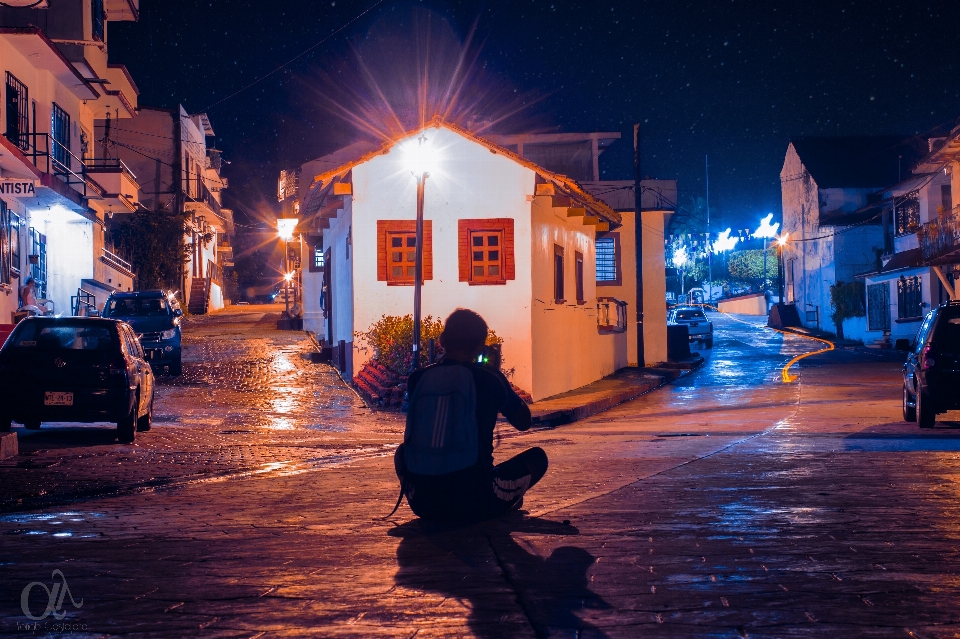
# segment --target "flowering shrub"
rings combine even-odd
[[[364,347],[373,349],[373,359],[397,375],[404,376],[410,371],[412,362],[413,322],[412,314],[401,317],[384,315],[365,332],[357,331],[356,337],[366,343]],[[428,365],[429,352],[428,346],[430,339],[435,339],[438,359],[442,352],[439,338],[443,328],[442,320],[427,316],[421,320],[420,343],[420,366]],[[487,345],[502,344],[503,340],[491,329],[486,340]]]

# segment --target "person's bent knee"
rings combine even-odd
[[[546,453],[541,447],[535,447],[528,450],[523,453],[525,463],[527,464],[531,477],[531,486],[537,483],[545,474],[548,468],[549,464],[548,458]]]

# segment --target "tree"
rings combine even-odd
[[[866,316],[865,301],[865,285],[863,281],[857,281],[849,283],[838,281],[830,287],[832,319],[837,329],[837,335],[838,339],[844,339],[843,328],[843,320],[856,317],[862,317]]]
[[[139,210],[112,228],[113,243],[130,262],[137,277],[137,288],[142,290],[160,288],[176,290],[180,287],[184,264],[188,261],[190,252],[185,239],[186,215],[173,213],[165,210],[153,211]]]

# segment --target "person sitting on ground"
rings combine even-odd
[[[546,453],[539,447],[531,448],[496,466],[493,461],[493,437],[498,413],[503,414],[515,428],[523,432],[531,427],[531,411],[514,391],[500,369],[499,355],[483,366],[477,363],[485,349],[488,327],[482,317],[471,310],[457,309],[446,320],[439,340],[445,353],[441,362],[413,373],[408,380],[410,403],[404,440],[395,453],[395,469],[401,484],[401,500],[405,494],[413,513],[424,519],[478,520],[521,508],[524,494],[544,476],[548,465]]]

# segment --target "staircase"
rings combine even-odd
[[[207,278],[196,278],[192,278],[191,290],[188,305],[188,309],[191,314],[206,314],[208,309],[209,299],[209,287]]]

